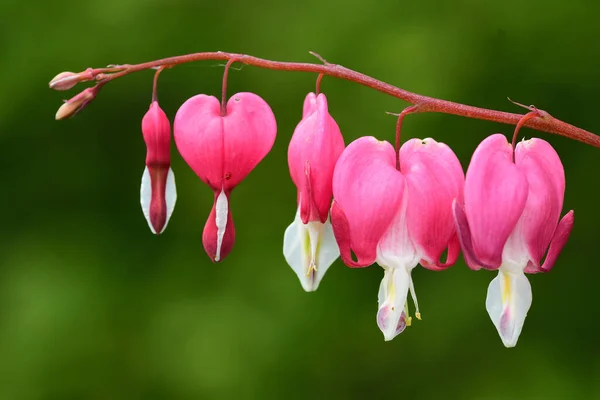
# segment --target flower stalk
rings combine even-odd
[[[92,69],[90,72],[97,82],[104,84],[134,72],[161,67],[171,67],[186,63],[206,60],[225,61],[233,60],[244,64],[272,70],[307,72],[321,74],[354,82],[376,90],[418,106],[420,112],[436,112],[514,125],[520,121],[523,115],[476,107],[414,93],[337,64],[329,63],[315,53],[311,53],[321,60],[323,64],[274,61],[244,54],[219,52],[202,52],[170,57],[148,62],[137,64],[114,65],[106,68]],[[524,126],[540,131],[560,135],[600,148],[600,136],[594,134],[553,117],[544,111],[544,117],[527,120]]]

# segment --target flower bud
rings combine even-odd
[[[146,155],[146,165],[142,178],[140,194],[142,210],[152,232],[158,235],[163,232],[174,209],[177,197],[174,174],[170,166],[170,148],[171,132],[169,119],[159,105],[157,101],[153,101],[148,111],[142,119],[142,131],[147,150]]]
[[[89,81],[94,79],[93,71],[90,67],[86,71],[79,73],[67,72],[62,72],[57,75],[50,81],[49,86],[52,89],[59,91],[63,91],[68,90],[75,86],[79,82]]]
[[[99,90],[99,86],[98,85],[86,89],[64,103],[58,110],[55,117],[56,120],[61,120],[69,118],[73,116],[87,106],[87,104],[93,100],[96,96]]]

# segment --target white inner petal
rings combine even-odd
[[[228,202],[227,197],[223,189],[217,198],[216,205],[216,216],[215,220],[217,228],[217,247],[215,257],[216,262],[220,261],[220,255],[223,238],[226,230],[228,211]]]
[[[284,234],[284,243],[283,250],[284,256],[287,262],[292,268],[298,277],[305,291],[315,291],[318,287],[321,280],[327,270],[339,256],[339,249],[333,233],[332,225],[328,220],[323,224],[317,221],[306,224],[302,224],[299,209],[293,222],[289,225]]]
[[[502,256],[502,268],[507,271],[515,272],[522,272],[525,266],[531,258],[525,244],[522,227],[523,224],[522,217],[516,225],[504,246]]]
[[[174,174],[171,168],[169,168],[166,184],[165,192],[166,212],[167,212],[164,226],[161,232],[162,234],[166,228],[170,218],[173,212],[177,198],[176,188]]]
[[[150,215],[150,206],[152,195],[152,188],[150,175],[149,171],[146,166],[143,173],[141,184],[140,195],[140,201],[142,210],[145,217],[147,221],[149,227],[153,234],[157,234],[151,222]]]
[[[392,340],[396,336],[402,332],[406,326],[411,323],[407,320],[408,316],[405,311],[405,307],[411,278],[407,270],[403,268],[384,268],[384,277],[381,282],[378,295],[378,305],[377,322],[379,327],[383,334],[386,341]]]
[[[419,262],[421,257],[413,243],[410,237],[406,221],[407,191],[405,190],[402,203],[390,226],[378,244],[376,262],[381,266],[385,268],[407,268],[410,272]]]
[[[492,281],[489,286],[486,301],[486,308],[490,317],[496,328],[503,342],[506,347],[514,347],[517,343],[520,334],[528,311],[532,302],[532,294],[530,284],[522,270],[515,272],[507,269],[501,266],[497,276]]]

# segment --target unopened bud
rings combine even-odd
[[[60,120],[69,118],[73,116],[87,106],[87,104],[93,100],[96,96],[100,87],[97,85],[86,89],[64,103],[58,110],[55,116],[56,120]]]
[[[177,197],[174,174],[170,166],[170,143],[171,137],[170,120],[155,100],[142,120],[142,132],[147,149],[146,156],[146,167],[142,178],[140,194],[142,210],[152,232],[158,235],[164,231],[174,209]]]
[[[68,90],[75,86],[79,82],[89,81],[94,79],[93,71],[90,67],[87,70],[79,73],[67,72],[62,72],[57,75],[50,81],[49,86],[50,88],[55,90],[62,91]]]

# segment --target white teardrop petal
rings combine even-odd
[[[486,301],[486,308],[490,317],[496,328],[503,342],[506,347],[514,347],[517,343],[520,334],[528,311],[532,302],[532,297],[531,286],[524,273],[520,271],[516,272],[508,272],[500,268],[498,276],[493,279],[489,286]]]
[[[319,240],[317,244],[317,263],[316,277],[314,281],[314,290],[316,290],[320,282],[331,265],[337,260],[340,255],[339,247],[336,241],[332,226],[329,219],[323,224],[316,222],[310,222],[309,224],[321,224]]]
[[[324,224],[317,222],[302,223],[299,210],[297,211],[294,221],[289,225],[284,234],[284,243],[283,250],[284,256],[287,262],[292,268],[298,277],[304,290],[308,292],[317,290],[319,284],[325,273],[331,265],[339,256],[339,249],[336,242],[330,222],[328,221]]]
[[[150,229],[152,233],[157,234],[151,222],[150,215],[150,207],[152,195],[152,188],[150,174],[146,166],[143,173],[141,184],[140,195],[140,201],[143,213],[146,219]]]
[[[174,174],[171,168],[169,168],[166,184],[165,191],[166,214],[166,218],[165,223],[161,232],[162,233],[166,228],[170,218],[174,210],[175,204],[177,199],[177,195]]]
[[[216,262],[220,261],[220,256],[222,243],[224,235],[226,230],[228,211],[228,200],[223,189],[217,198],[216,205],[216,215],[215,220],[217,228],[217,247],[214,261]]]
[[[407,317],[405,311],[405,307],[411,278],[406,268],[384,268],[384,277],[381,282],[378,295],[378,303],[379,307],[377,315],[377,322],[379,327],[383,334],[386,341],[391,340],[403,331],[410,322],[406,321]]]

